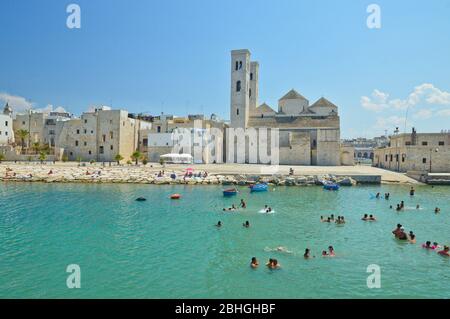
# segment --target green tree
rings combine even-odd
[[[118,154],[115,156],[115,161],[117,161],[117,164],[120,165],[120,161],[122,161],[124,159],[122,155]]]
[[[136,150],[131,156],[131,158],[135,161],[135,165],[139,165],[138,164],[139,159],[141,159],[142,155],[140,151]]]
[[[25,140],[29,133],[27,130],[21,129],[16,132],[17,137],[20,138],[21,142],[21,153],[24,154]]]
[[[36,155],[37,154],[38,154],[40,150],[41,146],[39,142],[36,142],[32,144],[32,148]]]
[[[41,151],[39,155],[39,159],[41,163],[42,165],[43,163],[46,159],[47,158],[47,154],[45,152]]]

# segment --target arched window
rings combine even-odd
[[[239,92],[240,92],[241,88],[241,81],[237,81],[236,86],[236,91]]]
[[[243,68],[242,67],[242,61],[239,61],[239,69]]]
[[[235,70],[238,70],[238,61],[236,61],[235,64]]]
[[[249,98],[251,98],[252,92],[250,88],[249,91]]]
[[[239,109],[237,109],[237,115],[239,115]]]
[[[250,80],[253,80],[253,73],[250,73]]]

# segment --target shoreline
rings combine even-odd
[[[152,163],[145,165],[120,165],[107,163],[103,165],[99,163],[63,163],[59,162],[53,163],[10,163],[2,162],[0,166],[0,182],[33,182],[56,183],[132,184],[175,185],[239,185],[243,186],[258,182],[264,182],[279,186],[301,186],[322,185],[320,181],[324,179],[332,180],[343,186],[353,186],[361,184],[422,184],[402,174],[368,166],[344,166],[328,167],[306,166],[278,166],[274,167],[262,165],[244,164],[199,164],[189,165],[167,164],[163,166]],[[193,168],[193,177],[184,176],[188,168]],[[294,175],[289,174],[289,168],[294,168]],[[164,176],[157,175],[164,170]],[[199,172],[201,177],[197,176]]]

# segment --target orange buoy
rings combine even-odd
[[[181,195],[179,194],[173,194],[169,197],[172,199],[180,199],[181,197]]]

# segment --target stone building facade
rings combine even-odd
[[[340,122],[337,106],[323,97],[311,105],[307,99],[293,89],[279,99],[277,111],[265,103],[258,106],[259,84],[259,63],[250,60],[251,55],[248,49],[232,50],[231,57],[230,132],[236,132],[236,129],[243,129],[242,133],[233,134],[227,134],[227,162],[260,163],[266,163],[263,159],[266,152],[269,156],[278,151],[279,164],[292,165],[321,165],[330,166],[341,165]],[[240,134],[246,135],[245,149],[238,149]],[[278,139],[274,141],[271,136],[276,130],[278,134]],[[239,158],[238,154],[242,152],[246,155]],[[256,138],[252,139],[251,134],[256,134]]]
[[[115,157],[119,154],[126,160],[130,160],[132,153],[138,149],[139,141],[139,135],[142,130],[151,127],[150,123],[137,119],[133,119],[128,116],[128,112],[123,110],[112,110],[107,107],[102,107],[89,112],[83,113],[80,118],[70,120],[66,122],[59,136],[58,145],[65,149],[65,154],[69,160],[76,160],[81,159],[84,161],[94,160],[100,162],[106,162],[115,161]]]
[[[431,173],[446,173],[450,172],[450,133],[418,133],[413,129],[412,133],[408,134],[399,134],[390,137],[390,142],[388,146],[375,149],[373,165],[382,168],[402,172],[415,171],[419,171]]]

